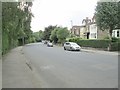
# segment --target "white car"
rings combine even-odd
[[[50,42],[48,42],[47,45],[49,47],[53,47],[53,44]]]
[[[67,42],[65,43],[64,44],[64,50],[71,50],[80,51],[81,49],[81,47],[77,44],[73,42]]]

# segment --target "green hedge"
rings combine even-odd
[[[75,42],[81,46],[83,47],[87,47],[98,48],[107,48],[110,42],[110,40],[89,40],[75,39],[69,39],[70,42]]]
[[[120,42],[120,38],[117,38],[113,37],[112,40],[112,42]]]
[[[111,50],[109,51],[120,51],[120,42],[115,42],[111,44]]]
[[[68,42],[76,42],[78,44],[82,47],[86,47],[97,48],[105,50],[107,50],[108,47],[111,41],[109,39],[99,40],[96,39],[92,40],[94,39],[90,40],[90,39],[85,40],[78,38],[73,38],[68,40],[70,41]],[[113,41],[112,39],[111,50],[109,51],[116,51],[120,50],[119,46],[120,44],[119,40],[114,39]]]

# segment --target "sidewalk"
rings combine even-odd
[[[28,63],[25,57],[24,58],[24,53],[22,53],[22,47],[18,47],[10,51],[7,55],[3,57],[2,72],[2,87],[5,88],[40,88],[40,82],[38,78],[34,76],[34,74],[30,67],[25,63]]]
[[[2,59],[0,57],[0,90],[2,89]]]
[[[118,57],[119,53],[116,51],[109,51],[99,50],[92,48],[82,48],[81,52],[82,51],[89,52],[102,54],[111,55],[117,55]]]
[[[81,51],[85,52],[96,53],[108,55],[118,55],[116,56],[120,55],[118,51],[108,51],[100,50],[93,48],[83,47],[82,46]],[[54,45],[58,47],[62,47],[64,46],[58,45]]]

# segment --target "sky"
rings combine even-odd
[[[56,25],[64,27],[68,27],[69,30],[72,26],[73,25],[80,25],[82,24],[82,20],[86,18],[87,17],[92,18],[94,14],[96,5],[97,4],[97,0],[35,0],[33,1],[32,12],[34,16],[32,19],[31,26],[32,31],[35,32],[36,32],[40,30],[44,30],[44,28],[49,26],[50,25]]]

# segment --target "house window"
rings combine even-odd
[[[91,33],[91,38],[97,38],[96,35],[96,33]]]
[[[117,37],[120,37],[119,35],[120,35],[118,30],[117,33]]]
[[[74,29],[74,34],[76,34],[75,30]]]
[[[94,37],[96,38],[96,32]]]
[[[113,37],[115,37],[115,31],[113,31]]]

